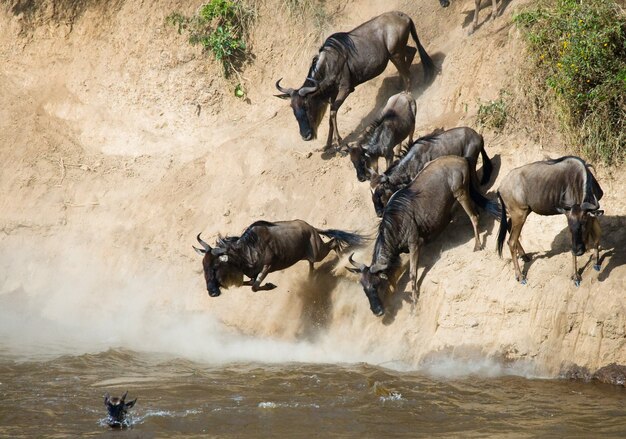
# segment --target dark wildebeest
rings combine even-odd
[[[412,19],[402,12],[395,11],[382,14],[362,24],[351,31],[332,34],[321,47],[318,54],[314,57],[305,82],[299,89],[280,87],[280,78],[276,83],[276,87],[281,93],[278,97],[291,100],[291,106],[298,123],[300,134],[305,141],[314,139],[327,104],[330,102],[329,131],[325,149],[330,148],[333,144],[333,137],[340,145],[342,140],[339,134],[336,117],[339,108],[350,93],[360,84],[380,75],[385,69],[390,60],[395,65],[403,80],[406,90],[410,90],[410,67],[415,55],[416,49],[407,45],[410,33],[417,46],[427,82],[432,76],[435,68],[432,60],[420,43]]]
[[[351,271],[361,273],[360,281],[369,300],[372,312],[379,317],[384,314],[384,308],[380,298],[386,292],[390,285],[395,285],[400,265],[400,253],[410,253],[410,283],[414,304],[418,295],[417,277],[420,248],[427,242],[435,238],[449,223],[454,202],[458,201],[470,218],[474,231],[475,240],[474,251],[481,250],[478,228],[478,218],[473,206],[472,201],[496,217],[500,216],[497,202],[488,200],[480,194],[474,186],[471,176],[469,159],[453,156],[445,156],[430,162],[414,180],[410,185],[396,192],[386,206],[380,223],[370,266],[354,262],[351,255],[350,262],[357,268],[347,268]]]
[[[596,263],[593,268],[600,271],[599,246],[601,230],[597,217],[602,215],[603,211],[599,209],[599,201],[603,195],[603,191],[587,165],[580,157],[567,156],[556,159],[531,163],[512,170],[503,180],[498,190],[501,206],[501,222],[498,235],[497,250],[501,257],[507,229],[510,233],[508,243],[515,271],[515,279],[526,285],[526,277],[520,270],[518,256],[525,261],[529,259],[522,247],[519,240],[522,228],[528,215],[532,212],[542,215],[553,215],[562,214],[566,216],[571,237],[573,260],[573,279],[576,286],[580,284],[581,278],[577,268],[577,256],[581,256],[586,250],[586,245],[594,247]],[[508,213],[509,221],[505,221]]]
[[[385,205],[394,192],[409,184],[412,180],[424,167],[428,163],[436,158],[448,155],[453,155],[467,158],[470,162],[470,171],[477,182],[476,173],[476,167],[479,153],[482,157],[483,167],[481,186],[490,180],[492,171],[492,164],[484,149],[484,141],[482,136],[469,127],[459,127],[445,131],[425,136],[416,140],[405,155],[382,174],[378,175],[371,170],[372,199],[377,216],[381,217]]]
[[[115,397],[110,397],[109,393],[106,393],[104,397],[104,403],[108,413],[107,424],[113,428],[126,428],[129,424],[128,418],[126,418],[128,410],[134,406],[138,398],[129,402],[125,402],[128,392],[126,392],[121,398]]]
[[[358,139],[355,146],[350,147],[350,157],[357,173],[357,179],[362,182],[370,178],[369,168],[378,173],[378,161],[380,157],[385,157],[387,169],[391,166],[394,156],[394,147],[402,142],[405,138],[409,137],[409,144],[413,144],[413,132],[415,127],[416,107],[415,100],[409,92],[402,92],[389,98],[379,117],[365,129],[364,133]]]
[[[475,0],[475,8],[473,20],[472,24],[468,33],[472,34],[475,30],[478,24],[478,18],[481,2],[481,0]],[[492,0],[492,21],[494,21],[497,15],[498,10],[497,7],[497,0]],[[449,6],[450,3],[449,0],[439,0],[441,6],[445,8]]]
[[[258,221],[250,225],[240,237],[219,238],[215,249],[201,239],[199,234],[196,239],[202,245],[201,249],[194,247],[197,252],[204,256],[203,261],[204,274],[209,295],[214,298],[221,294],[220,288],[245,285],[251,286],[253,291],[276,289],[274,284],[268,283],[261,285],[268,273],[285,269],[302,260],[309,260],[309,269],[313,270],[315,262],[319,262],[325,258],[330,251],[334,250],[338,253],[346,249],[361,246],[366,238],[358,234],[337,230],[319,230],[301,220],[274,222]],[[329,242],[324,242],[320,236],[321,234],[330,238]],[[251,279],[244,282],[243,275]]]

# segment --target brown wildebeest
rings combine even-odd
[[[287,268],[302,260],[309,260],[309,268],[313,271],[314,263],[323,260],[332,249],[339,254],[343,250],[361,246],[366,238],[357,234],[339,230],[319,230],[301,220],[275,222],[257,221],[249,226],[240,237],[219,238],[215,249],[201,239],[199,234],[196,239],[202,245],[201,249],[193,247],[203,258],[204,274],[208,292],[211,297],[219,297],[221,287],[228,288],[232,286],[251,286],[253,291],[275,289],[276,285],[269,283],[261,285],[267,274]],[[329,242],[324,242],[320,236],[321,234],[330,238]],[[244,282],[243,275],[251,279]]]
[[[475,238],[474,251],[481,250],[478,228],[478,217],[473,208],[472,201],[495,217],[500,215],[497,201],[488,200],[480,194],[474,186],[471,176],[469,159],[453,156],[445,156],[430,162],[417,176],[410,185],[396,192],[386,206],[380,223],[370,266],[354,262],[351,255],[350,262],[356,267],[347,269],[361,274],[361,282],[373,313],[378,316],[384,315],[384,308],[380,298],[396,280],[400,263],[399,253],[410,253],[410,283],[414,303],[418,295],[417,277],[420,248],[426,243],[437,237],[450,221],[452,208],[455,201],[459,202],[471,220]]]
[[[472,34],[475,30],[478,24],[478,18],[481,2],[481,0],[475,0],[475,10],[472,24],[469,31],[469,34]],[[492,0],[492,21],[494,21],[497,15],[498,11],[497,4],[497,0]],[[449,6],[450,3],[449,0],[439,0],[441,6],[445,8]]]
[[[125,402],[128,392],[125,392],[121,398],[115,397],[110,397],[109,393],[106,393],[104,397],[104,403],[108,413],[107,424],[112,428],[123,428],[128,427],[130,423],[126,416],[129,409],[135,405],[137,398],[134,400],[129,402]]]
[[[372,199],[377,216],[381,217],[384,208],[393,193],[409,184],[412,180],[424,167],[427,163],[439,157],[450,155],[465,157],[470,160],[470,171],[476,180],[476,167],[479,153],[483,162],[483,171],[480,185],[485,184],[490,180],[492,169],[492,164],[484,149],[484,141],[482,136],[469,127],[458,127],[449,130],[425,136],[416,140],[405,155],[382,174],[378,175],[371,170]]]
[[[394,156],[394,147],[402,142],[408,136],[409,144],[413,144],[413,132],[415,127],[416,107],[415,100],[409,92],[402,92],[389,98],[380,115],[374,122],[367,127],[354,146],[349,148],[350,157],[357,173],[357,179],[362,182],[368,180],[370,175],[369,168],[378,173],[378,161],[380,157],[385,157],[387,169],[391,166]]]
[[[573,270],[572,278],[576,286],[580,285],[581,277],[578,271],[576,258],[586,251],[585,245],[594,247],[596,263],[594,269],[600,271],[599,246],[601,230],[597,217],[602,215],[603,211],[599,209],[599,201],[603,195],[603,191],[587,165],[580,157],[567,156],[556,159],[531,163],[512,170],[503,180],[498,190],[501,206],[501,220],[497,243],[497,250],[501,257],[504,241],[508,230],[510,234],[508,241],[517,281],[526,284],[526,278],[520,268],[518,258],[529,260],[519,241],[522,228],[528,215],[532,212],[542,215],[551,215],[564,214],[567,219],[572,242]],[[510,219],[507,224],[507,213]]]
[[[410,67],[416,52],[415,48],[408,46],[408,38],[410,34],[417,46],[427,82],[431,78],[435,69],[433,62],[419,41],[413,21],[407,14],[397,11],[382,14],[362,24],[349,32],[334,33],[326,40],[313,60],[305,81],[299,89],[280,87],[280,78],[276,83],[276,88],[282,93],[276,97],[290,100],[293,111],[299,126],[300,135],[306,141],[314,139],[327,104],[330,102],[330,126],[325,149],[331,148],[334,138],[340,145],[342,140],[339,134],[336,117],[339,108],[350,93],[354,91],[355,87],[381,74],[390,60],[395,65],[404,82],[406,91],[410,89]]]

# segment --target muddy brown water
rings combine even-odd
[[[560,380],[535,379],[516,376],[487,377],[476,375],[450,378],[436,377],[418,371],[401,371],[366,364],[252,363],[234,363],[218,366],[189,361],[170,356],[111,349],[95,354],[63,355],[56,358],[28,358],[0,348],[0,437],[74,437],[78,436],[147,437],[465,437],[626,437],[626,388],[616,386]],[[102,399],[104,393],[120,394],[126,390],[139,400],[132,411],[131,427],[124,431],[112,431],[105,425],[106,414]]]

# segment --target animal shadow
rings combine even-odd
[[[624,247],[626,240],[626,216],[601,216],[599,220],[602,231],[602,235],[600,239],[600,261],[601,267],[598,276],[598,280],[602,282],[607,279],[612,271],[616,268],[620,266],[626,265],[626,253]],[[523,272],[526,274],[538,259],[542,259],[551,258],[557,255],[571,251],[571,235],[568,227],[566,225],[554,238],[551,245],[551,249],[543,253],[533,252],[528,253],[530,260],[524,263]],[[592,249],[587,249],[585,255],[579,257],[579,274],[582,274],[590,264],[595,263]]]
[[[308,273],[305,278],[298,282],[294,292],[301,300],[302,309],[300,326],[298,332],[302,337],[312,340],[319,334],[320,330],[326,328],[330,322],[332,306],[332,293],[340,280],[331,272],[338,261],[336,257],[316,267],[313,271]]]
[[[479,29],[492,18],[493,11],[491,11],[491,7],[492,5],[490,0],[482,0],[480,5],[479,16],[479,20],[477,25],[474,31],[477,31]],[[464,12],[465,16],[463,21],[462,28],[466,28],[472,24],[475,12],[474,7],[469,10]],[[497,6],[496,17],[502,15],[512,0],[499,0]],[[481,17],[485,17],[483,10],[488,8],[491,13],[482,20],[481,21]]]

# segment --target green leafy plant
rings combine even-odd
[[[626,150],[626,17],[623,10],[612,0],[552,0],[517,15],[514,19],[518,27],[523,30],[537,73],[542,78],[540,82],[554,99],[565,132],[578,147],[579,151],[593,159],[599,158],[607,162],[623,160]]]
[[[250,26],[256,15],[255,9],[238,0],[211,0],[199,7],[195,15],[188,17],[178,12],[174,12],[165,18],[167,23],[176,27],[179,34],[188,33],[190,44],[196,45],[200,44],[204,50],[213,54],[218,61],[222,64],[225,76],[229,76],[233,72],[237,72],[249,54],[246,40]]]
[[[479,99],[479,107],[477,115],[477,124],[483,127],[491,128],[497,130],[502,130],[506,124],[508,116],[508,111],[506,98],[510,95],[504,90],[500,90],[499,97],[498,99],[485,102],[481,102]]]

